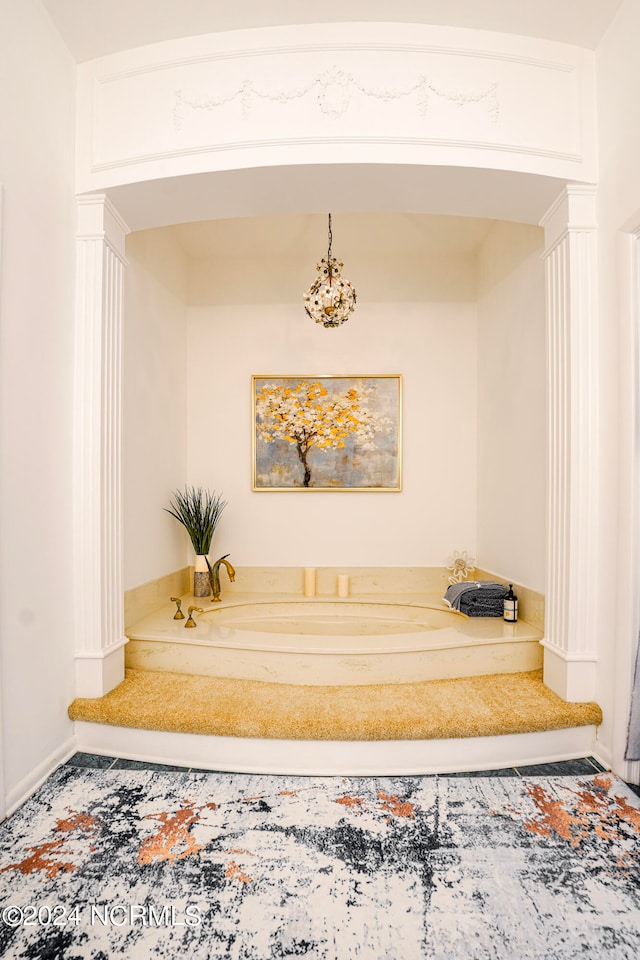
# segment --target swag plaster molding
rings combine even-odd
[[[181,89],[175,91],[174,122],[176,130],[181,130],[189,111],[214,110],[236,102],[240,102],[243,116],[248,119],[251,110],[261,101],[266,101],[287,104],[314,94],[317,106],[321,113],[333,120],[341,118],[354,104],[354,99],[358,93],[365,97],[385,103],[415,96],[417,112],[422,119],[427,116],[431,95],[460,107],[471,104],[485,102],[488,117],[493,124],[498,122],[500,111],[496,81],[492,81],[482,90],[470,92],[447,90],[437,85],[426,75],[420,75],[409,86],[390,88],[375,88],[334,64],[331,68],[317,74],[308,82],[296,88],[288,89],[266,89],[247,77],[233,92],[222,96],[185,94]]]

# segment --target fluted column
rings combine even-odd
[[[92,194],[78,199],[76,290],[75,401],[75,588],[74,592],[75,628],[76,690],[78,696],[100,697],[117,685],[124,677],[124,633],[123,610],[121,457],[122,441],[122,324],[126,226],[106,197]]]
[[[547,305],[548,439],[548,538],[544,672],[545,683],[567,701],[591,700],[595,692],[597,597],[596,581],[598,548],[597,505],[598,462],[597,355],[597,319],[595,197],[594,187],[567,186],[540,223],[544,227]]]

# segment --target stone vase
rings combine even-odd
[[[211,595],[211,587],[209,573],[205,555],[196,555],[195,561],[194,578],[194,586],[193,593],[194,597],[206,597]]]

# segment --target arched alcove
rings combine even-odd
[[[126,232],[210,219],[303,214],[434,214],[473,217],[527,224],[544,223],[548,333],[549,546],[545,675],[552,688],[568,699],[590,699],[594,687],[595,641],[589,618],[595,531],[592,509],[597,468],[593,384],[594,295],[591,283],[595,245],[593,188],[571,184],[595,176],[591,54],[519,37],[515,49],[502,38],[426,28],[419,30],[368,24],[364,30],[347,26],[345,43],[338,52],[327,39],[332,31],[299,28],[177,41],[159,50],[140,49],[83,66],[80,76],[79,209],[78,348],[78,549],[77,578],[80,649],[77,654],[79,691],[93,697],[112,687],[123,673],[121,452],[122,298]],[[375,78],[381,55],[395,82],[383,89]],[[133,102],[139,123],[131,123]]]

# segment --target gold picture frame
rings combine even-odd
[[[348,376],[304,375],[252,376],[253,440],[252,445],[252,488],[255,492],[280,491],[401,492],[402,450],[402,376],[398,374]]]

